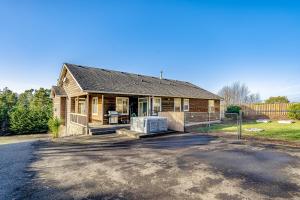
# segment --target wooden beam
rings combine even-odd
[[[86,102],[86,118],[87,116],[86,123],[86,134],[89,134],[89,129],[88,131],[89,127],[89,117],[90,113],[89,104],[90,95],[88,94],[87,93]]]
[[[102,111],[101,109],[102,115],[101,113],[102,117],[102,126],[104,123],[104,95],[102,95],[102,109],[101,107]]]

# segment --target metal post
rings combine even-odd
[[[239,114],[235,113],[237,122],[236,121],[237,125],[237,138],[239,141],[240,137],[240,133],[239,124],[240,126],[239,119]]]
[[[211,128],[210,123],[210,108],[208,111],[208,133],[210,133],[210,126]]]
[[[242,112],[240,109],[239,114],[239,139],[243,138],[242,137]]]

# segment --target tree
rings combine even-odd
[[[0,132],[2,131],[6,131],[9,125],[9,113],[13,108],[15,105],[17,101],[17,95],[18,94],[14,93],[6,87],[1,91],[0,89]]]
[[[48,121],[52,115],[52,102],[50,98],[50,90],[41,88],[37,90],[26,90],[24,93],[20,94],[18,103],[10,113],[10,120],[11,124],[10,129],[14,132],[19,134],[23,133],[48,131]]]
[[[267,103],[271,104],[278,103],[288,103],[290,102],[286,96],[278,96],[276,97],[270,97],[264,102]]]
[[[218,92],[219,96],[223,97],[225,106],[234,105],[240,105],[244,103],[255,103],[260,102],[260,95],[258,94],[251,94],[250,90],[249,89],[245,84],[241,84],[240,82],[234,82],[233,84],[229,86],[225,86]]]
[[[300,120],[300,103],[296,103],[298,104],[294,104],[289,107],[288,117],[291,119],[293,119]]]
[[[246,99],[246,103],[257,103],[261,101],[260,99],[261,99],[259,94],[257,93],[255,94],[250,94]]]
[[[29,107],[34,95],[33,92],[34,94],[34,90],[32,89],[28,90],[25,90],[25,92],[21,93],[18,98],[18,105],[25,106],[25,107]]]

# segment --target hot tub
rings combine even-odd
[[[132,117],[131,120],[131,130],[134,131],[142,133],[154,133],[167,131],[168,126],[167,123],[167,118],[163,117],[153,116],[149,116],[147,117]]]

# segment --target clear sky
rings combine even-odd
[[[167,0],[156,1],[96,0],[67,0],[19,1],[10,0],[6,1],[0,0],[0,88],[6,86],[18,92],[28,88],[49,87],[55,84],[59,74],[62,63],[66,62],[84,65],[88,65],[155,76],[159,76],[160,69],[164,71],[164,77],[189,81],[216,93],[222,86],[236,81],[240,81],[247,84],[252,92],[259,92],[263,98],[273,95],[286,95],[293,100],[300,100],[300,0],[219,0],[195,1],[187,0],[183,1]]]

